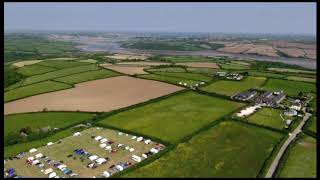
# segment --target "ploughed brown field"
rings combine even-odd
[[[156,81],[141,79],[125,76],[119,76],[117,77],[109,78],[97,80],[76,84],[75,88],[53,92],[29,97],[4,104],[4,114],[8,114],[28,112],[33,112],[42,111],[45,107],[49,111],[73,111],[104,112],[113,110],[125,107],[152,99],[178,91],[184,88]]]
[[[122,73],[131,75],[138,74],[147,74],[147,72],[143,71],[143,69],[149,67],[147,66],[140,66],[124,65],[101,65],[102,67],[116,71]]]
[[[219,68],[219,67],[216,63],[204,62],[191,62],[189,63],[177,63],[178,65],[182,65],[190,67],[194,67],[205,68]]]

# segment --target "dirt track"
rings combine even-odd
[[[18,100],[4,104],[4,114],[42,111],[45,107],[49,110],[57,111],[61,110],[68,111],[74,111],[78,110],[82,111],[99,112],[104,112],[121,108],[146,101],[151,99],[172,93],[183,89],[184,88],[156,81],[134,78],[126,76],[118,76],[118,77],[96,80],[78,84],[74,88],[50,93],[42,94]]]

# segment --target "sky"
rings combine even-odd
[[[4,8],[4,23],[5,31],[16,30],[47,30],[96,31],[157,32],[196,32],[241,33],[270,33],[293,34],[316,34],[316,3],[141,3],[55,3],[12,3],[6,2]]]

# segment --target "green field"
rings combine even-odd
[[[282,110],[269,108],[262,108],[262,109],[258,111],[252,115],[247,118],[248,122],[269,127],[270,127],[281,130],[285,127],[285,122],[281,119],[280,114],[284,114],[282,112]],[[281,115],[286,119],[289,118],[283,115]],[[290,119],[292,119],[291,117]]]
[[[307,124],[306,129],[314,133],[317,133],[317,120],[316,116],[314,116],[310,119],[309,120]]]
[[[317,111],[317,98],[316,94],[312,94],[314,95],[314,97],[309,103],[310,107],[315,111]]]
[[[188,80],[183,78],[179,78],[167,76],[165,76],[154,74],[142,74],[144,75],[139,75],[136,77],[143,78],[153,80],[154,80],[176,84],[176,85],[180,82],[187,83],[189,85],[193,85],[199,83],[200,83],[200,81],[190,80]]]
[[[299,81],[308,82],[315,83],[316,81],[316,79],[314,78],[298,77],[299,76],[290,76],[286,77],[286,79],[295,81]]]
[[[50,126],[52,129],[55,128],[63,128],[72,125],[80,123],[84,121],[89,120],[93,117],[93,115],[89,113],[75,112],[41,112],[37,113],[31,113],[17,114],[4,116],[4,138],[5,138],[11,134],[19,134],[19,131],[23,128],[30,127],[32,132],[36,131],[37,129]]]
[[[234,63],[222,63],[220,64],[219,64],[222,69],[232,70],[243,69],[248,69],[251,67],[243,65]]]
[[[316,71],[300,70],[296,69],[282,68],[268,68],[268,70],[279,72],[284,72],[295,73],[299,73],[312,74],[316,74]]]
[[[284,93],[290,96],[297,96],[299,92],[309,92],[313,91],[314,92],[316,91],[316,87],[315,84],[311,83],[300,82],[296,81],[283,80],[277,79],[269,79],[267,82],[261,89],[273,91],[277,91],[282,90],[284,91]]]
[[[298,137],[299,139],[293,144],[294,145],[289,147],[289,149],[286,153],[286,158],[283,163],[281,168],[280,171],[277,176],[281,178],[316,178],[317,170],[317,148],[316,139],[311,137],[304,134],[303,134]]]
[[[192,73],[182,73],[166,72],[155,72],[155,74],[166,76],[174,77],[179,78],[181,78],[190,80],[201,81],[208,82],[212,80],[212,78],[202,74]]]
[[[32,76],[24,80],[23,85],[26,85],[43,81],[48,80],[54,79],[60,77],[83,72],[96,70],[101,69],[94,64],[89,64],[91,65],[78,66],[70,68],[67,68],[51,72],[46,73],[44,74]]]
[[[192,92],[186,92],[160,101],[120,113],[107,118],[99,122],[99,123],[143,134],[156,137],[162,140],[173,143],[177,143],[184,137],[196,131],[202,127],[210,123],[242,106],[244,104],[199,94]]]
[[[286,77],[286,75],[274,73],[266,72],[252,71],[247,72],[250,74],[248,75],[257,76],[265,77],[276,78],[282,78]]]
[[[219,94],[230,96],[234,95],[235,94],[246,90],[252,88],[256,88],[260,86],[265,82],[266,78],[262,77],[257,77],[249,76],[247,77],[241,81],[222,80],[218,81],[215,82],[209,85],[202,88],[200,89],[209,92],[213,92]]]
[[[4,93],[4,102],[12,101],[13,100],[20,99],[26,97],[43,93],[55,91],[65,89],[71,88],[74,86],[68,84],[51,81],[49,80],[50,81],[45,81],[38,83],[20,87],[13,89]]]
[[[187,71],[183,68],[179,67],[160,67],[162,68],[154,67],[156,68],[151,68],[147,69],[148,71],[153,72],[185,72]]]
[[[63,83],[73,84],[87,81],[99,79],[105,78],[112,77],[119,75],[119,73],[118,73],[104,69],[100,69],[100,70],[91,71],[77,74],[75,74],[63,77],[55,79],[56,81],[65,82]]]
[[[73,60],[50,60],[48,61],[42,61],[36,64],[39,64],[37,65],[47,66],[59,69],[69,68],[71,67],[87,65],[92,64],[88,62],[75,61]]]
[[[231,61],[232,64],[237,64],[247,66],[251,66],[251,63],[243,61],[235,60]]]
[[[4,158],[12,157],[22,152],[25,152],[32,148],[43,146],[47,144],[49,142],[54,142],[59,140],[63,138],[71,135],[75,132],[79,131],[78,129],[68,128],[68,129],[58,132],[50,136],[37,140],[27,142],[23,143],[16,144],[4,147]]]
[[[124,175],[124,177],[196,177],[200,178],[209,177],[216,177],[225,178],[223,177],[252,178],[256,177],[262,167],[264,162],[268,157],[275,145],[281,138],[282,134],[273,132],[262,128],[259,128],[232,121],[225,121],[191,138],[188,142],[180,144],[174,149],[155,161],[143,167]]]
[[[57,70],[56,68],[52,67],[43,66],[36,64],[32,64],[34,65],[30,65],[24,66],[18,69],[17,72],[25,76],[31,76],[35,75],[42,74],[52,71]]]
[[[200,62],[213,60],[210,58],[199,56],[163,56],[165,57],[161,57],[159,58],[163,61],[172,62]]]
[[[221,71],[222,72],[226,70],[215,69],[209,68],[187,68],[187,71],[190,72],[195,73],[210,74],[217,72],[217,71]]]

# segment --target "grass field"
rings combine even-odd
[[[269,79],[266,84],[261,89],[273,91],[283,90],[285,94],[289,95],[290,96],[297,96],[299,92],[307,92],[316,91],[316,87],[315,84],[303,82],[294,81],[275,79]]]
[[[212,78],[202,74],[190,73],[182,73],[166,72],[155,72],[155,74],[166,76],[174,77],[179,78],[187,79],[190,80],[201,81],[208,82],[212,80]]]
[[[61,139],[61,143],[56,143],[50,146],[39,147],[37,152],[33,153],[27,153],[25,157],[19,160],[15,160],[9,161],[6,165],[6,167],[12,167],[16,169],[17,173],[25,177],[46,177],[49,175],[45,175],[35,166],[29,166],[25,161],[30,155],[34,155],[40,152],[52,159],[57,161],[62,160],[71,170],[79,175],[79,177],[94,177],[92,176],[100,177],[103,171],[108,170],[111,165],[130,161],[134,164],[137,162],[131,161],[131,156],[135,154],[140,155],[148,151],[155,146],[155,142],[150,144],[141,143],[131,139],[132,135],[128,136],[125,135],[119,136],[116,131],[102,128],[90,128],[83,131],[81,131],[81,135],[76,137],[72,136]],[[81,156],[76,156],[75,154],[73,158],[66,157],[74,152],[73,151],[78,148],[82,148],[91,154],[99,155],[97,156],[102,157],[108,157],[110,160],[106,164],[98,165],[98,167],[94,169],[88,168],[85,166],[91,161],[85,157],[83,161],[79,160]],[[110,141],[116,142],[111,145],[112,149],[116,149],[118,151],[115,153],[110,153],[103,148],[103,149],[99,147],[100,142],[98,142],[90,137],[92,136],[99,136],[106,137]],[[135,148],[134,152],[130,152],[122,147],[115,146],[119,143],[123,144],[127,146]],[[66,175],[58,171],[58,176],[66,177]],[[52,167],[52,163],[51,165],[44,163],[46,168]],[[39,161],[44,162],[43,159]]]
[[[124,177],[200,177],[222,177],[253,178],[257,176],[265,160],[269,155],[277,142],[283,135],[261,128],[259,128],[232,121],[225,121],[193,137],[188,142],[180,144],[174,149],[157,160],[141,168],[124,175]]]
[[[191,134],[210,122],[212,122],[242,106],[243,104],[222,99],[210,97],[192,92],[187,92],[182,94],[171,97],[157,102],[116,114],[101,121],[99,123],[136,132],[155,137],[172,143],[176,143],[187,135]]]
[[[236,64],[238,64],[246,66],[251,66],[251,63],[243,61],[235,60],[233,61],[231,61],[231,63]]]
[[[316,71],[299,70],[297,69],[281,68],[268,68],[268,70],[279,72],[284,72],[295,73],[299,73],[312,74],[316,74]]]
[[[36,64],[46,66],[53,67],[59,69],[69,68],[72,67],[85,65],[92,64],[88,62],[75,61],[71,60],[50,60],[48,61],[43,61]]]
[[[156,80],[170,83],[175,84],[177,85],[179,82],[183,82],[188,84],[189,85],[193,85],[199,83],[200,83],[200,81],[190,80],[185,79],[183,78],[179,78],[167,76],[165,76],[154,74],[144,74],[142,75],[138,75],[137,77],[153,80]]]
[[[267,72],[251,71],[247,72],[250,74],[248,75],[257,76],[265,77],[276,78],[282,78],[286,77],[286,75],[273,73]]]
[[[30,65],[24,66],[18,69],[17,72],[25,76],[31,76],[45,73],[56,70],[56,68],[52,67],[43,66],[36,64],[32,64],[34,65]]]
[[[26,79],[25,80],[25,81],[21,84],[26,85],[43,81],[48,80],[54,79],[56,78],[65,76],[78,73],[89,71],[97,70],[100,68],[95,65],[96,64],[91,64],[89,65],[80,66],[69,68],[67,68],[51,72],[46,73],[44,74],[32,76]]]
[[[4,116],[4,137],[5,139],[8,134],[19,134],[19,131],[23,128],[30,127],[32,131],[34,131],[40,128],[46,127],[50,126],[52,129],[55,128],[63,128],[71,125],[80,123],[86,120],[90,120],[93,116],[93,115],[89,113],[73,112],[40,112],[38,113],[33,113],[17,114]]]
[[[306,129],[312,132],[317,133],[317,120],[316,116],[313,116],[309,121],[307,125]]]
[[[187,71],[190,72],[195,73],[210,74],[214,73],[218,71],[222,72],[226,70],[217,69],[207,68],[187,68]]]
[[[252,88],[256,88],[260,86],[265,82],[266,78],[262,77],[257,77],[249,76],[244,79],[245,80],[239,81],[223,80],[215,82],[209,85],[202,88],[201,89],[208,92],[213,92],[219,94],[230,96],[235,94],[246,90]]]
[[[220,66],[222,69],[233,70],[244,69],[248,69],[250,68],[249,66],[233,63],[221,63]]]
[[[100,69],[100,70],[91,71],[77,74],[75,74],[63,77],[55,79],[56,81],[60,81],[65,83],[72,84],[88,81],[93,80],[104,78],[113,77],[121,74],[115,72],[104,69]]]
[[[314,111],[317,111],[317,98],[316,94],[314,94],[314,98],[309,102],[310,107],[312,107]]]
[[[316,178],[317,170],[317,148],[316,139],[311,137],[304,134],[302,134],[296,142],[290,147],[288,152],[286,152],[287,157],[284,161],[281,168],[279,174],[278,172],[278,177],[283,178]]]
[[[262,108],[262,109],[258,111],[252,115],[247,118],[248,122],[254,123],[256,124],[265,126],[270,127],[281,130],[285,127],[285,122],[281,119],[280,114],[282,114],[282,110],[269,108]],[[285,115],[281,115],[286,119],[287,119]],[[290,119],[292,119],[291,117]]]
[[[310,82],[315,83],[316,81],[316,79],[314,78],[298,77],[296,76],[289,76],[287,77],[286,78],[286,79],[296,81]]]
[[[29,150],[29,149],[46,145],[49,142],[53,142],[58,141],[58,140],[71,135],[75,132],[79,131],[78,129],[68,128],[68,129],[58,132],[50,136],[37,140],[27,142],[23,143],[16,144],[4,147],[4,158],[12,157],[22,152],[30,151]]]
[[[200,62],[212,60],[209,58],[208,58],[200,56],[163,56],[165,57],[161,57],[160,59],[165,61],[172,62]]]
[[[68,85],[68,84],[51,81],[49,80],[50,81],[45,81],[38,83],[20,87],[11,90],[4,93],[4,102],[12,101],[13,100],[20,99],[26,97],[43,93],[55,91],[65,89],[72,88],[72,85]]]

